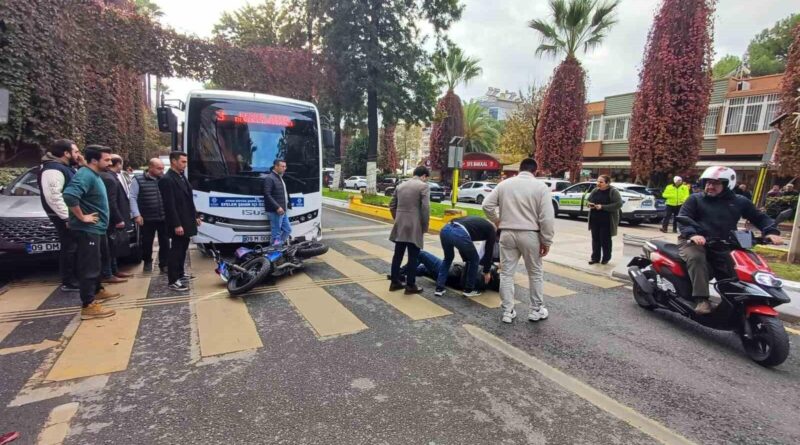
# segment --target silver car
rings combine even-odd
[[[60,248],[59,238],[55,228],[42,207],[38,182],[38,176],[39,166],[30,169],[12,181],[8,186],[0,187],[0,261],[6,264],[20,260],[37,260],[48,259],[56,257]],[[126,259],[136,262],[140,261],[141,254],[138,241],[139,229],[133,224],[129,224],[129,233],[131,256]]]

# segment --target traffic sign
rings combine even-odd
[[[448,152],[448,168],[455,169],[461,168],[462,162],[463,162],[464,148],[459,146],[451,145]]]

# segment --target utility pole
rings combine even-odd
[[[454,209],[458,200],[458,188],[459,174],[463,159],[464,149],[462,145],[463,141],[463,137],[455,136],[450,141],[448,153],[448,168],[453,169],[451,195],[451,207]]]

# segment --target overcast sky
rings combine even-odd
[[[462,19],[451,28],[449,35],[468,55],[480,59],[484,74],[456,92],[465,100],[483,95],[489,86],[514,91],[524,90],[529,84],[546,82],[558,61],[537,58],[534,53],[539,41],[537,34],[526,26],[530,19],[548,16],[548,0],[461,0],[466,6]],[[587,96],[590,101],[600,100],[606,96],[635,91],[638,81],[638,72],[647,35],[660,0],[622,0],[618,13],[618,24],[611,30],[607,39],[599,49],[579,57],[588,73]],[[752,37],[762,29],[770,27],[777,21],[800,9],[795,0],[719,0],[715,21],[715,60],[726,54],[741,55]],[[210,36],[212,28],[224,11],[233,11],[248,3],[257,4],[259,0],[155,0],[164,12],[162,23],[184,32],[204,37]],[[199,83],[188,80],[170,79],[168,83],[175,97],[183,98],[190,89],[201,87]]]

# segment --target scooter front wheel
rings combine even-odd
[[[788,335],[781,321],[774,317],[759,315],[753,315],[748,319],[752,332],[752,338],[748,339],[743,337],[742,340],[744,347],[749,357],[758,364],[767,367],[777,366],[784,362],[788,356],[789,352],[789,342]]]
[[[231,276],[227,283],[228,292],[232,295],[239,295],[247,292],[253,288],[267,277],[271,268],[271,263],[266,257],[257,257],[248,261],[241,266],[245,271],[239,272]]]

